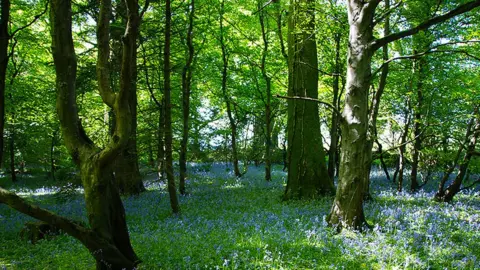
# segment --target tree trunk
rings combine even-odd
[[[8,51],[10,36],[8,31],[8,27],[10,15],[10,0],[1,0],[0,4],[1,8],[0,27],[0,168],[3,162],[4,140],[5,116],[5,97],[6,79],[6,75],[8,64],[9,59],[8,55]]]
[[[86,135],[79,120],[76,102],[75,84],[77,67],[72,35],[71,0],[53,0],[51,4],[50,13],[52,44],[52,52],[56,71],[57,101],[56,105],[65,144],[73,159],[80,169],[85,194],[87,213],[91,229],[75,226],[67,220],[57,217],[34,216],[59,227],[82,242],[86,246],[97,261],[97,269],[131,269],[137,265],[139,261],[130,243],[125,217],[125,213],[111,169],[115,158],[127,144],[131,136],[132,113],[130,109],[128,97],[133,90],[132,85],[133,72],[131,64],[136,62],[135,53],[139,21],[137,0],[127,0],[128,24],[123,40],[123,47],[122,68],[120,76],[120,92],[114,93],[109,86],[109,77],[110,72],[108,68],[109,48],[109,25],[111,9],[111,0],[101,0],[97,32],[98,53],[97,66],[97,73],[100,94],[105,103],[113,109],[116,120],[115,130],[110,143],[102,150],[98,149]]]
[[[415,119],[413,129],[415,143],[414,141],[414,145],[412,159],[412,164],[410,181],[410,191],[415,192],[419,187],[417,178],[418,172],[419,156],[422,145],[422,136],[421,138],[422,130],[422,120],[423,112],[422,114],[423,102],[423,96],[424,74],[426,66],[426,61],[423,57],[416,62],[417,66],[416,69],[418,72],[418,78],[416,90],[417,95],[416,104],[414,108],[415,112]]]
[[[12,182],[17,182],[17,180],[15,168],[15,123],[15,113],[12,113],[12,121],[10,131],[9,145],[10,159],[10,164],[11,178]]]
[[[368,94],[371,77],[371,60],[373,53],[369,45],[373,37],[373,16],[376,5],[376,1],[367,2],[355,0],[348,0],[348,13],[350,29],[349,36],[347,77],[345,99],[345,106],[342,114],[341,133],[342,131],[341,152],[339,174],[339,182],[336,195],[328,220],[330,225],[340,228],[345,227],[361,230],[367,224],[363,210],[363,199],[369,183],[369,167],[371,163],[371,144],[367,139],[368,119]]]
[[[242,175],[239,169],[239,165],[237,149],[237,142],[236,138],[237,134],[237,125],[234,118],[231,106],[231,102],[227,92],[228,66],[228,55],[227,48],[225,42],[223,21],[224,19],[224,0],[222,0],[221,4],[220,25],[220,43],[222,51],[223,68],[222,69],[222,91],[224,99],[226,104],[227,114],[229,120],[231,131],[232,158],[233,159],[234,171],[236,177],[241,177]]]
[[[479,129],[475,130],[474,122],[476,126],[479,120],[478,119],[471,118],[467,126],[465,136],[463,143],[461,143],[453,161],[452,162],[451,166],[447,168],[439,184],[438,190],[434,197],[434,200],[439,201],[447,201],[446,199],[452,200],[455,194],[451,194],[459,191],[454,191],[458,183],[453,186],[453,182],[449,187],[451,186],[450,198],[446,198],[446,190],[444,189],[445,185],[449,178],[452,172],[453,172],[457,165],[461,155],[466,145],[468,150],[471,146],[473,142],[474,144],[478,138],[478,130]],[[462,169],[462,165],[467,161],[467,168],[471,157],[468,157],[468,151],[464,157],[462,164],[460,166],[459,175]],[[463,179],[457,179],[457,177],[454,181],[460,181],[460,185],[462,180]],[[476,108],[474,112],[478,114],[478,108]],[[473,150],[476,148],[473,146]],[[477,136],[477,138],[474,137]]]
[[[336,155],[338,148],[338,141],[339,137],[338,128],[339,130],[338,124],[339,116],[334,112],[332,112],[331,126],[330,131],[330,146],[329,150],[328,171],[329,177],[333,180],[335,176],[336,162],[337,157]],[[340,84],[339,79],[341,71],[340,54],[340,40],[341,36],[338,32],[335,36],[335,50],[336,54],[335,59],[335,67],[334,71],[335,75],[333,79],[333,103],[335,107],[337,103],[338,105]]]
[[[57,134],[59,130],[57,129],[55,129],[52,134],[51,144],[50,151],[50,173],[53,181],[56,181],[55,174],[56,170],[55,153],[56,140]]]
[[[371,164],[371,138],[366,137],[369,125],[368,112],[368,97],[371,80],[371,62],[374,51],[392,42],[415,34],[432,26],[443,22],[458,15],[472,10],[480,6],[480,1],[471,1],[460,5],[446,13],[431,18],[411,28],[376,39],[373,36],[375,10],[381,0],[362,1],[358,0],[348,0],[347,5],[349,24],[349,37],[347,78],[345,100],[341,128],[342,134],[340,171],[339,176],[339,185],[329,218],[329,224],[339,228],[346,227],[360,229],[366,224],[363,208],[363,195],[368,192],[369,176],[369,168]]]
[[[286,189],[284,195],[284,200],[299,198],[315,198],[321,195],[334,194],[334,183],[328,175],[325,160],[322,138],[320,132],[320,122],[317,102],[295,99],[288,99],[288,121],[287,125],[288,133],[288,177]],[[291,0],[290,4],[289,19],[288,49],[289,79],[288,95],[318,99],[318,68],[315,35],[315,23],[314,8],[315,0]]]
[[[473,129],[473,133],[467,147],[466,152],[462,161],[459,168],[459,171],[453,182],[449,185],[442,196],[437,197],[437,201],[447,202],[451,202],[456,194],[460,191],[460,188],[468,169],[468,166],[475,150],[476,144],[480,135],[480,115],[477,108],[475,111],[476,116],[475,125]]]
[[[398,184],[397,188],[398,192],[401,192],[403,187],[403,179],[406,162],[405,158],[406,150],[406,143],[408,136],[409,128],[411,119],[410,114],[410,108],[409,101],[406,102],[406,107],[404,112],[405,124],[404,131],[401,138],[399,150],[398,172]]]
[[[175,180],[173,166],[173,151],[172,146],[173,138],[172,129],[171,94],[170,77],[171,73],[170,60],[171,27],[171,4],[170,0],[166,0],[165,5],[165,36],[164,59],[164,78],[165,122],[165,148],[166,168],[168,192],[169,192],[171,207],[174,214],[179,214],[180,210],[175,184]]]
[[[162,105],[159,109],[158,129],[157,130],[158,145],[157,154],[157,167],[158,179],[164,179],[166,175],[165,148],[165,144],[164,140],[165,136],[165,100],[166,99],[162,98],[161,105]]]
[[[265,181],[271,181],[271,158],[272,136],[272,121],[271,98],[271,79],[266,70],[266,58],[268,54],[269,46],[269,42],[266,31],[265,26],[265,9],[261,8],[260,0],[257,5],[261,10],[259,13],[259,19],[262,33],[263,47],[260,67],[263,78],[265,82],[265,90],[266,100],[264,100],[265,110],[265,170]]]
[[[182,73],[182,102],[183,124],[182,136],[180,152],[180,158],[179,162],[180,168],[180,177],[179,186],[180,194],[185,195],[185,182],[187,170],[187,147],[189,135],[189,128],[190,106],[190,98],[192,75],[192,66],[194,54],[193,35],[193,26],[195,14],[195,1],[191,0],[190,4],[189,23],[187,34],[187,39],[188,57]]]

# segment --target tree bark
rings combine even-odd
[[[334,194],[334,183],[328,175],[320,130],[320,122],[318,108],[318,103],[310,101],[297,99],[288,99],[288,120],[287,124],[288,134],[288,176],[284,199],[316,198],[321,195]],[[318,68],[315,35],[315,21],[314,8],[315,0],[291,0],[290,5],[289,18],[288,49],[289,79],[288,96],[293,97],[304,97],[318,99]]]
[[[473,133],[470,139],[463,159],[460,165],[458,173],[454,180],[447,188],[444,193],[440,196],[436,196],[437,201],[447,202],[451,202],[456,194],[459,192],[464,178],[467,172],[469,164],[473,155],[478,139],[480,136],[480,118],[479,109],[478,106],[475,110],[475,124],[473,129]]]
[[[164,142],[165,134],[165,101],[163,97],[161,103],[160,101],[161,106],[159,109],[159,114],[157,134],[158,141],[157,147],[158,145],[157,154],[157,167],[158,179],[164,179],[166,175],[165,148],[165,140]]]
[[[375,11],[381,0],[362,1],[358,0],[348,0],[347,5],[349,24],[349,37],[347,78],[345,100],[345,107],[343,111],[341,128],[342,134],[340,171],[339,176],[339,184],[334,202],[328,219],[330,225],[340,228],[344,227],[360,229],[366,225],[363,207],[363,198],[369,183],[369,168],[371,164],[371,144],[367,135],[369,125],[368,112],[368,96],[371,83],[371,65],[372,57],[375,51],[387,44],[405,37],[410,36],[435,25],[480,6],[480,0],[472,1],[461,5],[447,13],[432,18],[412,28],[385,36],[379,39],[373,37]]]
[[[4,140],[5,116],[5,97],[6,79],[6,75],[8,64],[9,59],[8,54],[9,43],[10,39],[10,35],[8,30],[8,26],[10,17],[10,0],[1,0],[0,3],[1,10],[0,25],[0,168],[3,162]]]
[[[371,77],[371,62],[373,51],[369,49],[369,44],[373,38],[373,17],[378,1],[371,1],[367,2],[356,0],[348,0],[349,39],[347,77],[345,99],[345,105],[342,116],[341,130],[342,134],[341,149],[341,161],[339,171],[339,182],[336,195],[328,220],[330,225],[335,226],[339,229],[346,227],[360,230],[367,225],[363,209],[363,199],[369,183],[369,164],[371,164],[371,157],[369,158],[371,144],[367,137],[368,121],[368,94]]]
[[[404,115],[405,121],[404,131],[401,137],[401,143],[400,141],[401,146],[399,148],[398,174],[398,184],[397,188],[398,192],[401,192],[403,188],[403,180],[404,172],[406,165],[406,161],[405,157],[406,151],[406,143],[409,131],[410,122],[411,122],[409,101],[407,101],[405,105],[406,107],[404,111]]]
[[[10,162],[10,170],[11,178],[12,182],[17,182],[17,180],[15,168],[15,123],[15,113],[12,113],[12,122],[10,130],[9,142]]]
[[[61,217],[49,215],[43,212],[31,213],[35,217],[59,227],[82,242],[90,251],[97,262],[97,269],[132,269],[140,262],[130,243],[123,205],[110,168],[113,164],[114,159],[127,144],[131,134],[132,114],[129,104],[128,95],[132,90],[132,64],[136,61],[135,54],[139,23],[138,10],[138,2],[134,0],[127,0],[128,24],[123,40],[122,70],[120,76],[120,91],[116,94],[109,88],[102,84],[109,74],[108,70],[102,70],[102,60],[108,59],[108,51],[100,44],[108,39],[109,18],[111,7],[111,0],[102,0],[100,5],[99,32],[98,36],[100,71],[97,75],[99,80],[99,91],[102,98],[107,105],[111,106],[115,114],[115,129],[110,143],[102,150],[98,149],[86,135],[79,120],[76,102],[75,84],[77,67],[72,35],[71,0],[52,0],[50,13],[52,44],[52,52],[56,71],[57,101],[56,105],[65,144],[73,159],[80,169],[85,194],[87,213],[91,230],[76,226]]]
[[[329,178],[334,179],[335,175],[336,163],[338,147],[339,134],[338,129],[339,129],[338,125],[340,116],[334,112],[332,112],[331,126],[330,131],[330,146],[329,151],[328,170]],[[333,101],[332,103],[335,107],[338,103],[339,98],[340,82],[339,78],[341,70],[340,53],[341,48],[340,46],[341,36],[338,32],[335,36],[335,53],[336,51],[334,73],[335,75],[333,79]]]
[[[165,137],[165,151],[166,165],[167,183],[171,207],[174,214],[180,214],[180,208],[176,190],[173,166],[173,151],[172,147],[173,137],[172,131],[171,92],[170,77],[171,73],[170,60],[171,26],[171,0],[166,0],[165,5],[165,33],[164,56],[164,83],[165,127],[164,131]]]
[[[410,181],[410,191],[415,192],[419,188],[419,184],[417,179],[418,173],[419,157],[422,146],[422,123],[424,96],[423,98],[425,70],[427,64],[425,58],[421,58],[417,61],[415,61],[416,67],[418,74],[418,79],[416,87],[416,104],[414,108],[415,112],[415,117],[413,129],[414,136],[415,139],[412,157],[412,164]],[[416,54],[416,52],[413,53]]]
[[[180,152],[180,158],[179,162],[180,168],[180,175],[179,188],[180,194],[185,195],[185,180],[187,176],[187,147],[189,135],[190,100],[191,87],[192,75],[192,65],[195,52],[193,42],[193,26],[195,14],[195,1],[191,0],[190,4],[189,23],[187,33],[187,41],[188,55],[187,60],[182,73],[182,102],[183,124],[182,136]]]
[[[222,0],[221,4],[220,19],[220,42],[222,53],[223,68],[222,69],[222,91],[227,110],[227,115],[229,120],[231,131],[232,158],[233,159],[234,171],[236,177],[241,177],[242,175],[239,169],[239,165],[237,149],[237,138],[236,140],[237,132],[237,124],[233,116],[231,105],[230,97],[228,95],[227,85],[228,73],[228,56],[227,47],[225,42],[223,20],[224,22],[224,0]]]
[[[271,181],[271,159],[272,137],[272,120],[271,97],[271,79],[266,70],[266,59],[268,54],[269,46],[269,41],[267,35],[265,24],[265,15],[266,11],[262,7],[262,9],[259,13],[259,18],[261,29],[263,43],[263,47],[260,67],[263,78],[265,82],[265,91],[266,99],[264,100],[265,110],[265,158],[264,156],[265,164],[265,181]],[[259,10],[261,7],[260,1],[258,2]]]

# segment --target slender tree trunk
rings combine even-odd
[[[166,168],[168,190],[170,197],[170,201],[173,213],[178,214],[180,213],[180,209],[175,184],[175,180],[173,166],[173,153],[172,146],[173,138],[172,129],[171,94],[170,77],[171,73],[170,60],[171,27],[171,4],[170,0],[166,0],[165,5],[165,36],[164,59],[164,78],[165,122],[165,146]]]
[[[376,143],[378,147],[379,157],[378,157],[381,163],[381,166],[384,172],[388,182],[392,181],[391,180],[390,175],[388,171],[388,168],[383,157],[383,147],[381,143],[379,142],[378,137],[376,134]]]
[[[160,179],[164,179],[166,175],[165,148],[165,140],[164,142],[165,136],[165,99],[163,98],[161,102],[161,106],[162,105],[159,109],[159,116],[158,123],[157,136],[158,140],[157,145],[158,146],[157,153],[157,168],[158,178]]]
[[[419,187],[417,178],[418,172],[419,157],[420,151],[422,147],[422,136],[421,138],[422,130],[422,120],[423,112],[422,114],[423,103],[423,99],[424,77],[426,61],[423,57],[417,61],[417,65],[418,77],[416,93],[417,93],[416,104],[414,108],[415,112],[415,119],[413,127],[413,131],[415,140],[414,145],[412,159],[412,164],[410,181],[410,191],[415,192]]]
[[[409,101],[406,102],[406,107],[404,113],[405,122],[404,131],[401,137],[401,141],[400,142],[401,146],[399,148],[398,174],[398,184],[397,188],[398,192],[401,192],[403,187],[403,179],[406,162],[405,156],[406,154],[406,142],[408,137],[410,122],[411,122]]]
[[[10,0],[1,0],[0,3],[1,10],[0,25],[0,168],[3,160],[4,142],[5,114],[5,99],[6,77],[7,68],[9,59],[8,54],[8,49],[9,45],[10,37],[8,30],[8,26],[10,17]]]
[[[365,163],[365,171],[366,175],[365,178],[367,182],[365,186],[364,196],[365,200],[371,200],[370,185],[370,178],[371,168],[373,160],[372,157],[373,145],[376,139],[377,135],[377,128],[376,124],[380,107],[380,102],[387,84],[387,80],[389,71],[389,64],[387,63],[383,65],[380,77],[378,86],[373,97],[368,113],[367,146],[366,158]],[[384,36],[388,36],[390,33],[390,17],[388,14],[385,19],[383,33]],[[389,58],[388,44],[385,44],[382,48],[383,52],[382,55],[382,59],[386,62]],[[385,9],[388,10],[390,9],[390,0],[385,0]]]
[[[265,181],[271,181],[271,158],[272,136],[272,121],[271,98],[271,79],[266,70],[266,59],[268,54],[269,46],[269,41],[267,35],[265,23],[265,9],[262,9],[259,13],[259,19],[261,28],[263,44],[263,48],[260,67],[263,78],[265,82],[265,91],[266,99],[264,100],[265,110],[265,170]],[[260,2],[258,2],[259,10],[261,7]]]
[[[460,165],[458,173],[454,180],[447,188],[442,196],[437,198],[438,201],[447,202],[451,202],[456,194],[460,191],[460,188],[467,172],[469,164],[473,155],[478,139],[480,135],[480,116],[478,106],[475,110],[476,117],[475,124],[473,130],[473,134],[470,139],[463,159]]]
[[[317,103],[298,99],[288,99],[288,151],[287,155],[288,163],[288,176],[286,189],[284,195],[284,200],[299,198],[315,198],[320,195],[333,194],[334,190],[333,180],[329,177],[325,161],[322,138],[320,132],[320,122]],[[315,0],[290,0],[288,45],[289,80],[288,95],[313,98],[318,98],[318,68],[315,35]]]
[[[434,197],[434,200],[439,201],[443,201],[445,197],[445,191],[444,187],[450,176],[455,169],[457,165],[461,155],[465,147],[465,145],[470,145],[471,142],[470,139],[472,135],[475,131],[473,126],[475,121],[474,118],[471,118],[467,126],[466,132],[465,135],[464,142],[460,144],[459,148],[452,162],[451,166],[446,169],[441,180],[440,181],[439,185],[438,190]]]
[[[57,129],[53,131],[52,136],[50,151],[50,162],[51,166],[50,173],[53,181],[56,181],[55,174],[56,170],[55,157],[55,151],[56,139],[58,131],[58,129]]]
[[[338,131],[339,115],[332,111],[332,116],[330,132],[330,144],[328,166],[328,173],[330,178],[334,179],[335,176],[336,162],[337,157],[336,154],[338,150],[338,143],[339,135]],[[339,96],[340,84],[339,79],[341,70],[340,55],[340,40],[341,36],[338,32],[335,36],[335,50],[336,54],[335,59],[335,67],[334,71],[335,75],[333,79],[333,103],[334,105],[338,104]]]
[[[179,186],[180,194],[185,195],[185,182],[187,170],[187,147],[189,135],[190,100],[191,85],[192,75],[192,66],[194,54],[193,35],[193,26],[195,14],[195,1],[191,0],[190,4],[189,23],[187,33],[187,37],[188,57],[182,73],[182,102],[183,124],[182,136],[180,152],[180,161],[179,159],[180,167],[180,182]]]
[[[15,113],[12,113],[12,122],[10,130],[9,146],[10,158],[10,166],[11,176],[12,182],[17,182],[17,180],[15,168],[15,132],[16,134],[15,127]]]
[[[220,25],[220,41],[222,52],[223,67],[222,70],[222,91],[225,102],[226,103],[227,113],[231,129],[231,135],[232,155],[235,177],[241,177],[242,173],[240,172],[239,167],[237,148],[237,138],[236,140],[237,132],[237,125],[233,116],[230,99],[227,92],[228,66],[228,55],[227,48],[225,42],[223,20],[224,22],[224,0],[222,0],[221,4]]]

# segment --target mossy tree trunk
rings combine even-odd
[[[85,133],[78,116],[75,88],[77,65],[72,35],[72,17],[70,0],[52,0],[50,14],[52,45],[52,51],[56,73],[57,102],[56,107],[65,144],[73,160],[80,169],[86,204],[88,220],[90,225],[88,229],[69,220],[29,204],[17,196],[4,190],[0,190],[0,202],[5,203],[19,211],[58,227],[79,240],[87,247],[97,262],[97,269],[132,269],[140,262],[131,245],[125,218],[125,213],[119,193],[113,177],[111,167],[115,158],[128,142],[131,129],[132,113],[129,106],[128,93],[132,91],[132,71],[131,64],[136,61],[135,54],[139,20],[138,11],[138,4],[136,0],[127,0],[129,15],[128,26],[123,41],[122,71],[120,77],[120,92],[114,93],[108,86],[109,69],[108,71],[109,19],[111,8],[111,0],[102,0],[100,6],[97,41],[99,49],[97,63],[97,72],[100,93],[104,102],[112,108],[115,113],[116,121],[115,130],[110,143],[102,150],[95,146]]]
[[[317,103],[299,99],[288,99],[288,120],[287,124],[288,134],[288,177],[286,189],[284,195],[284,199],[316,198],[320,195],[333,194],[334,190],[333,182],[328,175],[323,147],[322,137],[320,133],[320,123]],[[288,96],[293,97],[304,97],[317,99],[318,95],[318,67],[315,34],[315,0],[291,0],[289,14],[288,53],[289,75]]]

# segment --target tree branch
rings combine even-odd
[[[12,38],[19,32],[27,28],[36,22],[39,18],[45,14],[48,10],[49,1],[46,1],[45,7],[43,11],[39,14],[34,16],[34,18],[32,21],[25,25],[15,30],[10,34],[10,38]]]
[[[372,77],[376,76],[384,67],[384,66],[389,64],[389,63],[397,60],[414,59],[418,58],[425,55],[433,53],[462,53],[476,60],[480,61],[480,57],[474,55],[464,50],[435,50],[437,49],[444,46],[460,44],[479,43],[480,43],[480,40],[471,40],[469,41],[449,42],[436,45],[423,52],[411,55],[400,56],[391,58],[382,63],[382,64],[376,71],[372,73]]]
[[[96,72],[99,92],[102,99],[105,104],[111,108],[113,108],[116,99],[116,95],[111,88],[110,83],[110,69],[109,65],[110,51],[110,15],[112,11],[112,7],[111,0],[104,0],[100,2],[100,7],[98,23],[97,28],[97,42],[98,46],[97,59]]]
[[[422,23],[417,26],[410,29],[392,34],[376,40],[371,43],[371,47],[374,52],[384,45],[405,37],[413,35],[432,26],[443,22],[452,18],[456,16],[470,11],[480,6],[480,0],[475,0],[459,6],[451,11],[439,16],[434,17]]]
[[[325,105],[331,109],[336,114],[341,116],[341,113],[331,104],[327,102],[322,101],[317,99],[307,97],[293,96],[282,96],[278,94],[276,96],[277,98],[294,100],[298,100],[311,101],[319,103]]]
[[[77,239],[82,239],[84,234],[89,233],[90,231],[76,223],[66,218],[57,215],[49,211],[29,203],[24,199],[12,192],[10,192],[0,187],[0,204],[5,204],[14,209],[22,213],[55,226],[59,228]]]

